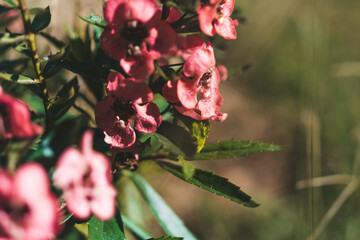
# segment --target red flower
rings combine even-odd
[[[47,174],[43,168],[38,164],[34,163],[29,163],[21,166],[12,177],[6,172],[0,169],[0,239],[25,239],[29,240],[48,239],[54,239],[56,234],[59,230],[60,215],[58,213],[57,199],[51,193]]]
[[[136,78],[140,78],[136,74],[141,72],[141,75],[149,76],[153,71],[155,67],[149,66],[149,62],[160,57],[162,54],[166,54],[175,42],[176,34],[169,24],[161,20],[161,11],[154,0],[108,0],[105,5],[104,10],[104,16],[107,24],[101,36],[101,44],[102,48],[107,55],[116,60],[125,59],[120,62],[127,73]],[[146,63],[143,67],[141,63],[133,63],[138,61],[143,62],[145,58]],[[150,49],[148,52],[143,49]],[[142,57],[145,53],[145,57]]]
[[[86,131],[81,140],[81,151],[75,148],[69,148],[65,150],[59,158],[53,176],[54,184],[63,190],[65,200],[67,205],[67,209],[78,219],[86,219],[90,217],[92,213],[102,220],[109,220],[115,215],[115,203],[116,191],[111,184],[111,172],[110,163],[106,156],[98,152],[93,151],[92,146],[92,141],[93,135],[91,131]]]
[[[223,121],[228,115],[219,112],[223,100],[219,92],[218,86],[221,81],[225,80],[226,75],[226,69],[221,65],[221,76],[215,65],[215,59],[212,46],[209,43],[208,46],[204,45],[203,48],[197,50],[185,60],[183,74],[180,79],[174,82],[168,82],[163,89],[163,95],[168,101],[173,103],[180,102],[182,106],[175,105],[176,109],[183,114],[199,120],[212,119],[212,120]]]
[[[226,39],[236,39],[236,32],[235,28],[238,24],[237,20],[232,20],[230,17],[233,11],[235,0],[206,0],[208,1],[203,1],[199,5],[197,9],[198,16],[200,28],[203,33],[210,36],[214,36],[215,32]]]
[[[144,82],[139,82],[132,78],[126,79],[119,73],[113,72],[108,75],[107,95],[103,101],[97,104],[95,108],[95,116],[97,124],[105,133],[105,141],[113,147],[125,148],[134,144],[136,137],[135,131],[132,127],[141,132],[148,133],[155,132],[161,121],[161,116],[158,108],[155,104],[150,102],[153,98],[153,94],[150,88]]]
[[[0,85],[0,140],[4,139],[23,138],[30,138],[40,134],[44,131],[42,127],[31,122],[29,109],[27,107],[23,102],[4,93]]]

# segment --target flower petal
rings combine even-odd
[[[214,26],[216,31],[218,34],[226,39],[236,39],[237,37],[236,28],[235,30],[235,25],[232,19],[229,17],[228,17],[225,16],[218,19],[214,22]]]
[[[120,34],[112,25],[108,24],[104,29],[104,30],[101,36],[100,41],[101,47],[106,54],[107,55],[111,58],[117,60],[118,60],[122,59],[126,57],[126,52],[128,41],[120,36]]]
[[[156,104],[155,104],[151,102],[150,103],[143,105],[136,105],[137,115],[137,119],[135,123],[135,127],[138,131],[146,133],[150,133],[155,132],[158,126],[160,126],[161,122],[161,117],[160,112]]]
[[[186,61],[184,65],[184,70],[183,70],[186,77],[199,78],[201,78],[204,73],[209,69],[215,66],[215,58],[213,49],[210,43],[208,43],[208,46],[196,50]]]
[[[156,12],[158,8],[157,3],[153,0],[129,0],[128,3],[130,7],[131,15],[130,15],[132,19],[136,19],[141,21],[144,23],[150,20]]]

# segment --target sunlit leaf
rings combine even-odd
[[[195,166],[185,160],[183,156],[179,155],[178,158],[179,161],[182,165],[182,170],[185,177],[186,178],[192,178],[195,173]]]
[[[37,84],[41,82],[37,79],[32,78],[28,76],[16,74],[1,73],[0,71],[0,79],[2,80],[9,81],[14,83],[23,84]]]
[[[221,196],[222,196],[237,203],[241,204],[248,207],[256,207],[259,205],[252,200],[250,196],[239,189],[241,188],[228,181],[228,179],[221,177],[210,172],[205,171],[200,169],[196,169],[194,175],[190,178],[185,176],[181,166],[172,163],[166,162],[159,162],[158,164],[163,168],[176,176],[181,179],[187,182]]]
[[[50,24],[51,18],[50,8],[48,7],[43,10],[45,11],[40,11],[37,13],[36,14],[33,21],[31,25],[32,29],[34,32],[38,32],[44,29]]]
[[[267,151],[278,151],[284,148],[281,146],[266,143],[258,142],[253,142],[249,140],[228,140],[225,141],[208,144],[201,150],[201,152],[190,158],[187,158],[188,161],[195,160],[211,160],[222,159],[237,158],[260,152]]]
[[[13,7],[17,7],[17,4],[12,0],[4,0],[4,2]]]
[[[7,32],[5,33],[0,33],[0,44],[12,44],[20,42],[25,40],[26,38],[25,36],[21,34],[16,34]]]
[[[196,239],[192,233],[187,229],[181,220],[172,210],[165,202],[161,197],[149,184],[149,183],[138,174],[127,171],[126,174],[134,183],[139,190],[142,195],[157,219],[167,234],[174,236],[180,237],[184,237],[185,239],[190,240]]]
[[[106,23],[103,17],[95,15],[96,14],[91,13],[90,16],[90,17],[79,16],[81,19],[91,24],[101,27],[105,27]]]
[[[13,47],[16,51],[26,56],[31,57],[31,52],[29,47],[27,43],[25,42],[21,42],[14,44]]]

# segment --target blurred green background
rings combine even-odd
[[[249,209],[190,185],[148,163],[141,165],[139,169],[199,239],[214,240],[224,239],[269,240],[308,239],[314,233],[318,239],[360,240],[359,192],[356,188],[356,180],[351,181],[353,174],[359,175],[360,147],[360,46],[360,1],[354,0],[236,0],[237,16],[246,17],[246,22],[237,26],[238,40],[225,41],[219,37],[215,37],[217,63],[227,65],[230,77],[219,87],[224,99],[222,110],[230,115],[223,123],[213,122],[209,142],[233,138],[267,142],[287,146],[283,151],[257,154],[239,159],[194,162],[196,167],[212,171],[238,185],[262,205],[254,209]],[[101,0],[54,0],[50,2],[43,0],[30,0],[28,5],[32,7],[50,5],[52,12],[52,21],[49,32],[60,38],[65,38],[64,22],[75,28],[81,28],[86,25],[75,14],[86,16],[92,11],[101,15]],[[158,236],[164,234],[144,204],[139,208],[134,204],[143,202],[133,186],[125,183],[119,196],[127,201],[127,214]],[[312,184],[324,185],[314,188],[305,187],[306,183],[298,181],[315,178]],[[324,218],[330,208],[334,214]],[[329,178],[318,178],[324,176],[333,176]],[[323,231],[318,231],[319,223]],[[338,209],[333,208],[334,201]]]

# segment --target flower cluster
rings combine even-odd
[[[210,120],[223,121],[228,115],[219,111],[223,100],[219,92],[219,84],[227,78],[227,70],[223,65],[216,66],[214,51],[210,42],[206,42],[202,36],[194,33],[194,23],[205,35],[212,36],[216,33],[227,39],[236,39],[236,32],[237,20],[232,20],[230,16],[234,7],[234,0],[214,0],[200,1],[195,10],[193,16],[187,16],[188,12],[173,8],[162,8],[153,0],[108,0],[104,7],[104,18],[107,23],[101,36],[101,46],[103,50],[109,57],[118,61],[126,76],[116,72],[110,73],[108,77],[106,90],[107,94],[103,101],[97,104],[95,111],[97,125],[104,131],[106,143],[110,144],[112,148],[126,149],[132,146],[136,141],[136,133],[150,133],[155,132],[161,123],[161,114],[156,105],[152,103],[153,95],[151,84],[158,79],[158,71],[163,68],[170,68],[172,62],[182,60],[181,66],[177,71],[177,78],[172,80],[164,79],[161,93],[166,100],[173,105],[176,110],[182,114],[198,120]]]

